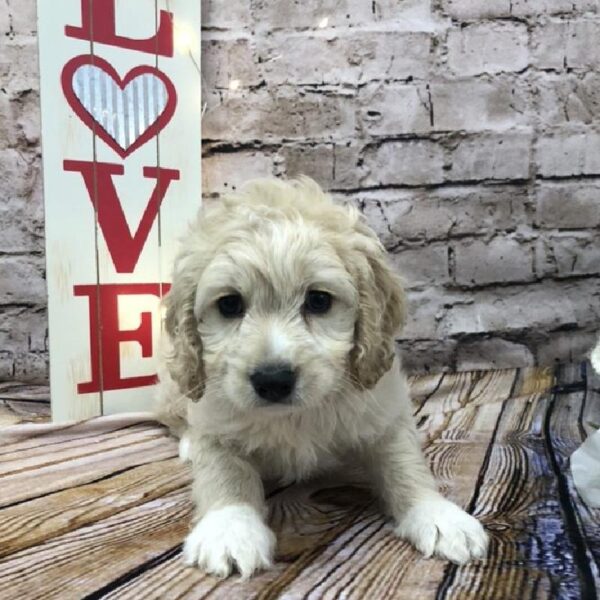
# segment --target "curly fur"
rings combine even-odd
[[[398,533],[420,546],[459,562],[483,555],[487,539],[479,523],[439,496],[419,448],[418,439],[412,419],[407,385],[394,352],[394,336],[405,321],[405,301],[401,281],[388,266],[382,245],[354,207],[335,205],[312,180],[305,178],[294,181],[256,180],[241,190],[205,207],[183,241],[182,249],[175,262],[172,287],[166,299],[166,352],[160,372],[159,415],[184,442],[185,456],[193,465],[197,526],[191,534],[187,561],[224,575],[236,564],[246,575],[270,563],[269,535],[262,535],[263,547],[240,548],[236,536],[214,530],[227,527],[227,521],[214,516],[227,513],[238,528],[245,522],[249,531],[264,531],[264,499],[262,478],[299,479],[350,461],[362,463],[399,526]],[[286,406],[265,405],[252,389],[248,375],[263,362],[291,363],[299,374],[292,399]],[[333,296],[332,308],[324,315],[310,315],[302,310],[308,290],[325,290]],[[241,294],[247,307],[243,318],[227,319],[217,311],[217,299],[232,292]],[[444,537],[438,548],[434,532],[443,528]],[[208,531],[215,544],[201,539]],[[440,508],[438,523],[431,506]],[[412,526],[404,520],[409,513]]]

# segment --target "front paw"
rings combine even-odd
[[[250,577],[255,571],[272,566],[272,560],[276,539],[274,534],[264,523],[258,511],[250,505],[242,504],[229,506],[209,511],[196,525],[186,539],[183,550],[184,561],[189,565],[197,565],[212,574],[223,577],[229,576],[235,564],[244,579]]]
[[[448,500],[440,497],[421,501],[406,513],[398,525],[395,531],[397,535],[411,542],[427,557],[434,554],[458,564],[464,564],[473,559],[484,559],[487,553],[488,536],[481,524],[473,517]]]

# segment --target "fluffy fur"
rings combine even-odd
[[[592,351],[590,357],[591,363],[596,373],[600,374],[600,337],[595,347]]]
[[[400,280],[389,268],[380,242],[354,208],[335,205],[312,180],[289,181],[257,180],[240,191],[206,207],[189,231],[175,264],[172,288],[166,299],[166,354],[160,373],[159,416],[181,438],[180,455],[193,464],[196,523],[185,544],[185,560],[224,577],[236,566],[244,577],[271,564],[274,538],[265,523],[264,479],[299,480],[350,461],[362,464],[397,524],[396,532],[429,556],[434,553],[459,563],[486,555],[487,535],[475,519],[439,495],[420,449],[405,378],[394,354],[394,336],[405,319],[404,295]],[[298,377],[290,403],[273,405],[259,399],[248,377],[259,364],[280,362],[292,364]],[[329,312],[309,315],[304,309],[308,291],[326,291],[334,298]],[[218,299],[236,292],[244,299],[245,313],[238,318],[224,318],[217,308]]]

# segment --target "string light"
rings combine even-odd
[[[328,26],[329,22],[329,17],[324,17],[319,21],[318,26],[320,28],[325,28]]]
[[[194,31],[188,24],[175,21],[174,24],[174,34],[173,38],[175,47],[179,53],[184,54],[190,53],[192,49],[196,47],[196,36]]]

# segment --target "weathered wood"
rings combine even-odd
[[[235,578],[222,581],[205,577],[183,566],[177,555],[170,557],[168,564],[155,565],[112,591],[112,597],[125,598],[146,597],[209,598],[331,598],[335,597],[360,598],[400,597],[423,593],[423,576],[427,575],[429,592],[433,593],[446,568],[446,562],[425,559],[407,543],[394,537],[391,525],[383,518],[380,508],[369,493],[359,488],[338,485],[332,489],[324,489],[321,482],[286,489],[270,499],[270,523],[278,535],[277,567],[248,583],[240,584]],[[440,404],[438,394],[451,392],[462,401],[455,413],[450,413],[445,427],[439,427],[429,439],[427,452],[444,488],[451,498],[466,506],[472,497],[488,443],[502,405],[496,398],[497,393],[502,399],[507,398],[516,374],[512,370],[512,377],[503,377],[504,387],[497,385],[497,377],[482,376],[489,385],[490,394],[485,394],[486,383],[479,388],[480,406],[461,408],[467,399],[466,394],[480,378],[469,375],[448,376],[444,392],[436,391],[429,400]],[[427,391],[431,394],[438,382]]]
[[[2,492],[0,496],[0,507],[94,481],[126,468],[173,457],[178,453],[175,441],[170,438],[164,428],[153,428],[141,425],[85,438],[85,444],[80,440],[67,440],[35,448],[29,448],[18,453],[4,449],[0,459],[0,477],[2,477]]]
[[[190,484],[190,471],[178,458],[174,458],[134,467],[91,483],[69,488],[62,491],[7,507],[0,511],[0,558],[4,557],[57,536],[80,528],[145,502],[153,500]]]
[[[548,500],[543,494],[551,480],[544,479],[548,463],[544,456],[542,422],[552,381],[544,377],[542,382],[538,381],[534,371],[530,371],[525,378],[519,378],[512,397],[506,401],[490,446],[490,451],[472,502],[473,511],[486,525],[492,536],[492,546],[489,559],[485,562],[461,567],[450,566],[438,587],[437,598],[526,598],[547,597],[550,585],[547,575],[523,558],[521,544],[531,534],[532,518],[537,526],[538,510],[543,511],[540,502]],[[560,516],[551,510],[554,525],[560,522]],[[523,394],[532,389],[540,390],[534,394]],[[530,382],[531,376],[537,381]]]
[[[579,500],[570,482],[565,463],[561,466],[556,454],[565,459],[569,450],[578,444],[576,399],[564,397],[559,390],[565,383],[558,380],[556,390],[548,388],[545,393],[528,396],[518,392],[508,401],[500,422],[487,471],[480,485],[475,510],[494,532],[494,544],[490,559],[479,567],[452,568],[440,588],[439,598],[596,598],[599,590],[597,576],[592,573],[594,564],[593,549],[586,547],[581,527],[574,516]],[[597,520],[591,538],[598,540]],[[575,381],[572,376],[566,387],[571,387]],[[548,374],[543,372],[542,381],[547,380]]]
[[[44,171],[46,243],[51,390],[53,420],[62,421],[151,408],[161,316],[160,301],[165,292],[179,238],[196,214],[201,201],[200,3],[181,0],[114,1],[109,3],[75,2],[60,3],[38,0],[38,19]]]
[[[412,381],[418,422],[424,435],[426,453],[445,493],[480,518],[493,536],[489,560],[460,567],[435,559],[424,559],[411,546],[395,537],[376,500],[362,485],[332,478],[274,490],[269,501],[269,520],[278,537],[277,565],[244,583],[235,576],[222,581],[182,564],[180,547],[190,524],[189,470],[175,459],[176,445],[157,424],[112,417],[66,427],[25,425],[21,434],[13,427],[0,448],[0,502],[8,494],[16,503],[0,511],[0,598],[46,597],[244,599],[348,598],[479,599],[596,598],[600,537],[598,513],[587,508],[575,494],[567,467],[568,456],[600,420],[600,382],[578,367],[559,370],[556,380],[552,370],[538,368],[433,376]]]
[[[65,440],[86,439],[91,435],[108,432],[136,425],[155,423],[150,413],[130,413],[126,415],[107,416],[80,422],[75,422],[58,424],[52,423],[41,425],[22,425],[0,429],[0,454],[9,454],[44,445],[55,444]]]
[[[416,414],[419,416],[423,415],[440,414],[453,411],[461,408],[469,397],[473,386],[483,375],[479,372],[464,372],[459,374],[447,375],[444,377],[432,396],[427,401]]]
[[[59,441],[45,446],[32,446],[21,450],[18,456],[14,457],[14,451],[4,449],[0,457],[0,475],[5,475],[17,471],[22,471],[28,469],[36,469],[47,464],[68,460],[94,452],[104,450],[105,446],[109,447],[114,446],[118,447],[126,445],[138,438],[145,439],[149,437],[166,437],[166,430],[154,429],[143,424],[137,424],[125,428],[121,428],[108,432],[101,432],[96,435],[90,435],[83,439]]]
[[[50,399],[50,395],[49,386],[45,385],[29,384],[12,381],[7,382],[0,382],[0,400],[8,400],[31,401],[49,403]]]
[[[444,377],[443,372],[438,374],[429,374],[409,377],[408,381],[410,388],[411,397],[414,404],[419,407],[423,404],[439,389]]]
[[[0,399],[0,428],[23,423],[41,423],[48,422],[50,417],[50,404],[46,402],[31,401],[27,400]]]
[[[81,598],[108,584],[123,574],[131,571],[139,565],[155,558],[177,545],[186,533],[191,515],[191,504],[188,490],[182,490],[153,501],[134,507],[96,523],[51,539],[35,547],[27,549],[12,555],[0,562],[0,597],[6,600],[28,598],[33,590],[36,597],[62,599],[66,597]]]

